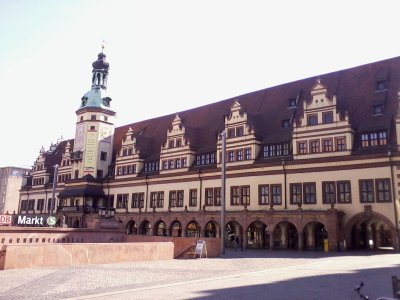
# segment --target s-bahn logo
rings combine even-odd
[[[0,215],[0,225],[7,225],[11,224],[12,220],[12,216],[10,215]]]

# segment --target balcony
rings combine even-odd
[[[83,152],[81,151],[74,151],[76,152],[72,152],[71,155],[71,161],[79,161],[83,159]]]
[[[86,214],[91,213],[96,213],[98,212],[98,208],[97,206],[81,205],[78,205],[74,206],[58,206],[57,209],[58,212],[81,212]]]

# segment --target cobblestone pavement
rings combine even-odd
[[[299,269],[304,270],[308,267],[314,265],[313,270],[306,271],[313,276],[318,275],[318,263],[328,267],[324,274],[335,272],[351,268],[355,265],[367,272],[363,277],[374,276],[364,270],[374,270],[391,271],[384,279],[384,285],[381,291],[390,288],[390,275],[396,275],[400,277],[400,255],[395,253],[382,254],[366,252],[362,253],[345,252],[339,253],[288,251],[250,250],[234,252],[228,249],[225,255],[220,258],[194,259],[111,264],[81,266],[77,267],[9,270],[0,271],[0,299],[48,299],[83,298],[144,299],[143,295],[153,295],[148,299],[158,299],[157,294],[163,290],[159,287],[183,285],[185,289],[185,283],[196,283],[210,281],[216,283],[218,279],[247,274],[253,274],[247,282],[251,280],[258,281],[254,276],[258,272],[269,272],[282,281],[294,276]],[[213,284],[198,284],[193,286],[193,290],[204,288]],[[170,293],[170,297],[164,295],[163,299],[178,299]],[[185,291],[180,291],[180,299],[190,299],[181,294]],[[235,286],[243,285],[243,279],[235,284]],[[225,299],[235,299],[234,293]],[[219,296],[203,299],[216,299],[225,297]],[[272,298],[260,298],[261,299],[284,299],[284,297]],[[350,292],[354,284],[347,286]],[[386,292],[386,296],[390,295],[392,291]],[[221,281],[221,284],[233,284]],[[297,297],[289,299],[302,299]]]

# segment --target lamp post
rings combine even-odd
[[[222,158],[221,167],[221,219],[220,223],[221,223],[220,229],[221,235],[221,253],[225,255],[225,218],[226,192],[225,194],[226,186],[226,131],[224,130],[221,135],[222,139],[222,153],[221,160]]]
[[[284,175],[284,194],[283,192],[284,198],[284,209],[287,209],[287,193],[286,195],[287,191],[286,192],[287,188],[287,184],[286,167],[286,161],[284,157],[281,161]]]
[[[53,207],[53,201],[55,204],[55,189],[57,184],[58,168],[59,167],[57,163],[55,166],[54,164],[54,174],[53,179],[52,194],[52,198],[50,202],[50,210],[49,214],[51,218],[52,215]]]

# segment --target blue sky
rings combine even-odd
[[[113,1],[91,0],[0,0],[0,71],[2,147],[0,153],[0,166],[12,166],[31,167],[43,145],[46,149],[60,137],[73,138],[75,129],[75,112],[79,106],[82,95],[90,89],[91,64],[97,57],[103,40],[107,41],[105,50],[110,66],[108,89],[112,107],[117,113],[117,126],[181,111],[279,84],[388,58],[400,55],[399,13],[399,1],[291,1],[181,0]]]

